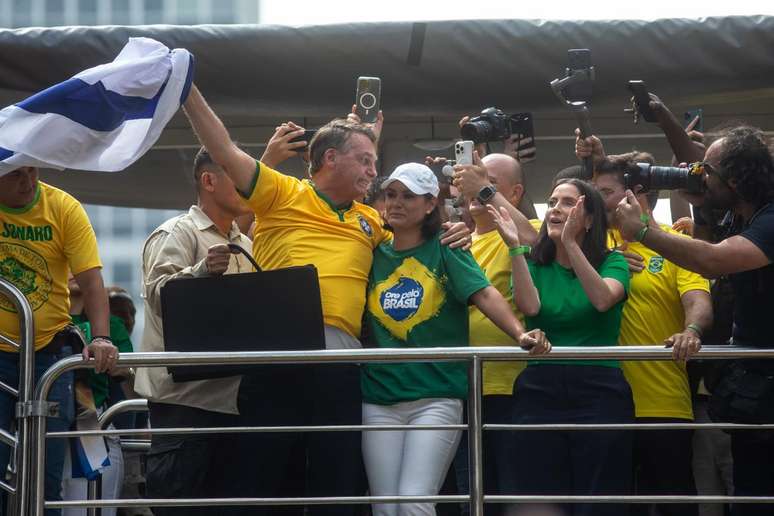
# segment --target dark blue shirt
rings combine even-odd
[[[735,294],[733,335],[734,344],[759,347],[774,347],[774,325],[771,320],[774,315],[774,264],[761,268],[729,275]],[[761,208],[751,219],[746,226],[740,225],[733,229],[731,233],[740,235],[755,244],[774,263],[774,204],[770,203]]]

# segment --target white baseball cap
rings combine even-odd
[[[433,197],[437,197],[440,189],[437,178],[431,169],[426,165],[412,162],[403,164],[397,167],[388,178],[382,183],[381,188],[386,189],[393,181],[399,181],[412,192],[417,195],[431,194]]]

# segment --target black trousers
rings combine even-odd
[[[185,435],[153,434],[150,451],[147,457],[146,490],[148,498],[214,498],[234,496],[234,480],[240,472],[234,463],[239,456],[234,448],[229,434],[191,434]],[[234,426],[239,423],[237,416],[208,411],[180,405],[150,402],[149,406],[150,420],[153,428]],[[158,516],[209,515],[219,515],[229,513],[223,507],[153,507],[154,514]]]
[[[513,469],[506,451],[508,448],[509,432],[503,431],[489,431],[482,434],[483,464],[483,480],[484,494],[493,495],[501,494],[500,487],[501,483],[511,484],[506,479],[513,475]],[[512,395],[487,395],[482,397],[482,420],[484,424],[510,424],[511,418]],[[469,467],[468,432],[464,431],[454,460],[454,464],[458,493],[463,494],[469,494]],[[486,516],[497,516],[503,512],[504,504],[486,504],[485,509]],[[462,503],[460,507],[460,513],[464,516],[470,513],[468,503]],[[465,423],[467,423],[467,407],[465,407]]]
[[[240,496],[277,497],[298,497],[363,496],[366,490],[366,480],[362,457],[360,432],[332,432],[272,433],[239,434],[234,441],[244,455],[250,457],[251,464],[242,470],[239,488]],[[245,378],[240,395],[240,410],[244,424],[251,426],[342,425],[360,425],[362,421],[362,408],[359,366],[347,364],[296,365],[269,366],[262,372]],[[306,508],[306,514],[316,516],[361,514],[363,507],[354,505],[314,505]],[[304,514],[304,507],[256,507],[249,508],[248,514]]]
[[[511,436],[510,458],[515,474],[509,479],[513,485],[503,485],[505,494],[536,495],[626,495],[631,493],[632,455],[632,435],[627,431],[593,430],[589,431],[514,431]],[[599,423],[633,423],[633,404],[631,390],[619,368],[599,366],[546,364],[528,366],[517,379],[513,397],[512,419],[514,424]],[[565,514],[576,516],[625,516],[629,514],[629,504],[576,504],[555,508]],[[530,514],[530,508],[512,506],[510,514]]]
[[[696,496],[696,487],[692,468],[693,452],[693,430],[639,430],[634,433],[634,445],[633,458],[635,495],[683,495]],[[656,504],[656,514],[667,516],[698,516],[698,504]],[[690,422],[683,419],[669,418],[637,418],[637,423],[681,423]],[[650,514],[651,506],[646,504],[632,504],[632,514],[636,516],[646,516]]]
[[[774,496],[774,439],[768,431],[748,430],[738,430],[731,433],[731,444],[733,459],[733,470],[734,496]],[[770,504],[733,504],[731,512],[733,516],[769,516],[774,514],[774,506]]]

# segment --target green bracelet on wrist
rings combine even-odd
[[[700,339],[703,337],[703,333],[701,327],[694,323],[692,323],[687,325],[686,330],[692,330]]]
[[[531,252],[531,247],[527,245],[522,245],[515,247],[509,247],[509,255],[512,257],[528,254]]]
[[[649,229],[649,226],[645,225],[639,230],[635,236],[635,241],[638,242],[642,242]]]
[[[641,213],[640,218],[641,222],[645,224],[646,225],[648,225],[650,221],[650,219],[649,215],[645,213]]]

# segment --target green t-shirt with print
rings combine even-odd
[[[528,329],[541,328],[553,346],[617,346],[625,298],[606,312],[598,312],[591,303],[579,280],[572,269],[565,268],[555,261],[547,265],[539,265],[528,259],[528,266],[531,276],[539,295],[541,306],[539,313],[535,316],[524,318]],[[597,271],[602,278],[611,278],[620,282],[628,294],[629,286],[629,269],[625,258],[619,252],[610,252]],[[580,360],[578,361],[537,361],[530,364],[554,364],[599,365],[619,368],[618,360]]]
[[[438,238],[432,238],[415,248],[403,251],[395,251],[391,243],[382,244],[375,250],[367,294],[367,317],[372,339],[377,347],[413,348],[464,346],[468,344],[468,303],[471,295],[488,286],[489,282],[469,252],[441,245]],[[467,394],[467,362],[429,362],[428,363],[364,364],[361,377],[361,385],[364,401],[377,404],[390,404],[427,398],[465,398]]]
[[[109,324],[110,338],[120,353],[129,353],[133,352],[133,348],[130,337],[123,320],[116,316],[110,314]],[[101,407],[107,399],[109,394],[109,379],[107,374],[103,373],[97,373],[92,369],[88,369],[88,379],[94,399],[96,407]],[[90,323],[84,314],[70,316],[73,323],[82,329],[86,338],[87,344],[91,339],[91,332]]]

